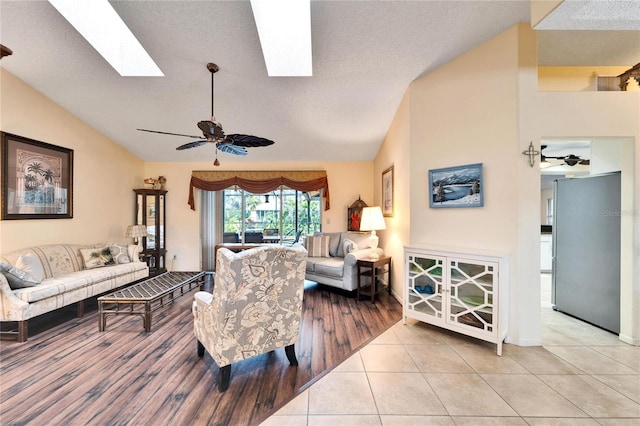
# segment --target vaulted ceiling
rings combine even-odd
[[[211,146],[176,152],[175,147],[189,141],[185,138],[138,132],[137,127],[199,136],[196,122],[210,119],[210,75],[205,66],[209,61],[218,64],[221,70],[215,75],[215,116],[228,133],[247,133],[275,140],[276,144],[265,148],[251,148],[247,161],[354,161],[374,159],[408,84],[519,22],[530,22],[530,1],[311,1],[311,16],[313,51],[313,77],[268,77],[249,1],[112,1],[113,6],[164,73],[165,77],[121,77],[47,1],[0,1],[0,6],[0,42],[14,51],[0,65],[145,161],[202,161],[214,158]],[[541,65],[607,65],[630,66],[639,62],[640,32],[635,30],[613,31],[568,31],[549,29],[539,34]],[[221,161],[232,159],[221,154]]]

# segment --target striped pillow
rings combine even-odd
[[[329,257],[329,236],[307,236],[305,240],[305,247],[307,250],[309,257]]]

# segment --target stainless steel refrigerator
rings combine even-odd
[[[577,178],[565,178],[556,180],[554,184],[553,255],[552,302],[556,310],[566,313],[617,334],[620,330],[620,233],[621,205],[620,172]]]

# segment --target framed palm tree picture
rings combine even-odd
[[[2,220],[31,219],[57,219],[73,217],[73,150],[20,136],[4,132],[0,132],[2,143]]]

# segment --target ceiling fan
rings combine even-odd
[[[590,159],[583,159],[578,156],[571,154],[564,156],[556,156],[558,157],[550,156],[545,156],[542,152],[548,145],[541,145],[541,162],[549,162],[546,160],[551,159],[562,160],[562,163],[572,167],[576,165],[590,165]]]
[[[199,140],[180,145],[175,149],[182,150],[197,147],[209,143],[215,144],[216,150],[215,166],[219,166],[220,163],[217,157],[218,151],[241,156],[247,155],[246,148],[268,146],[274,144],[273,141],[265,138],[243,134],[232,134],[226,135],[220,123],[215,120],[214,111],[214,74],[220,69],[215,63],[208,63],[207,68],[211,74],[211,120],[204,120],[197,123],[198,128],[202,131],[203,136],[197,136],[175,133],[144,129],[136,129],[140,131],[199,139]]]

